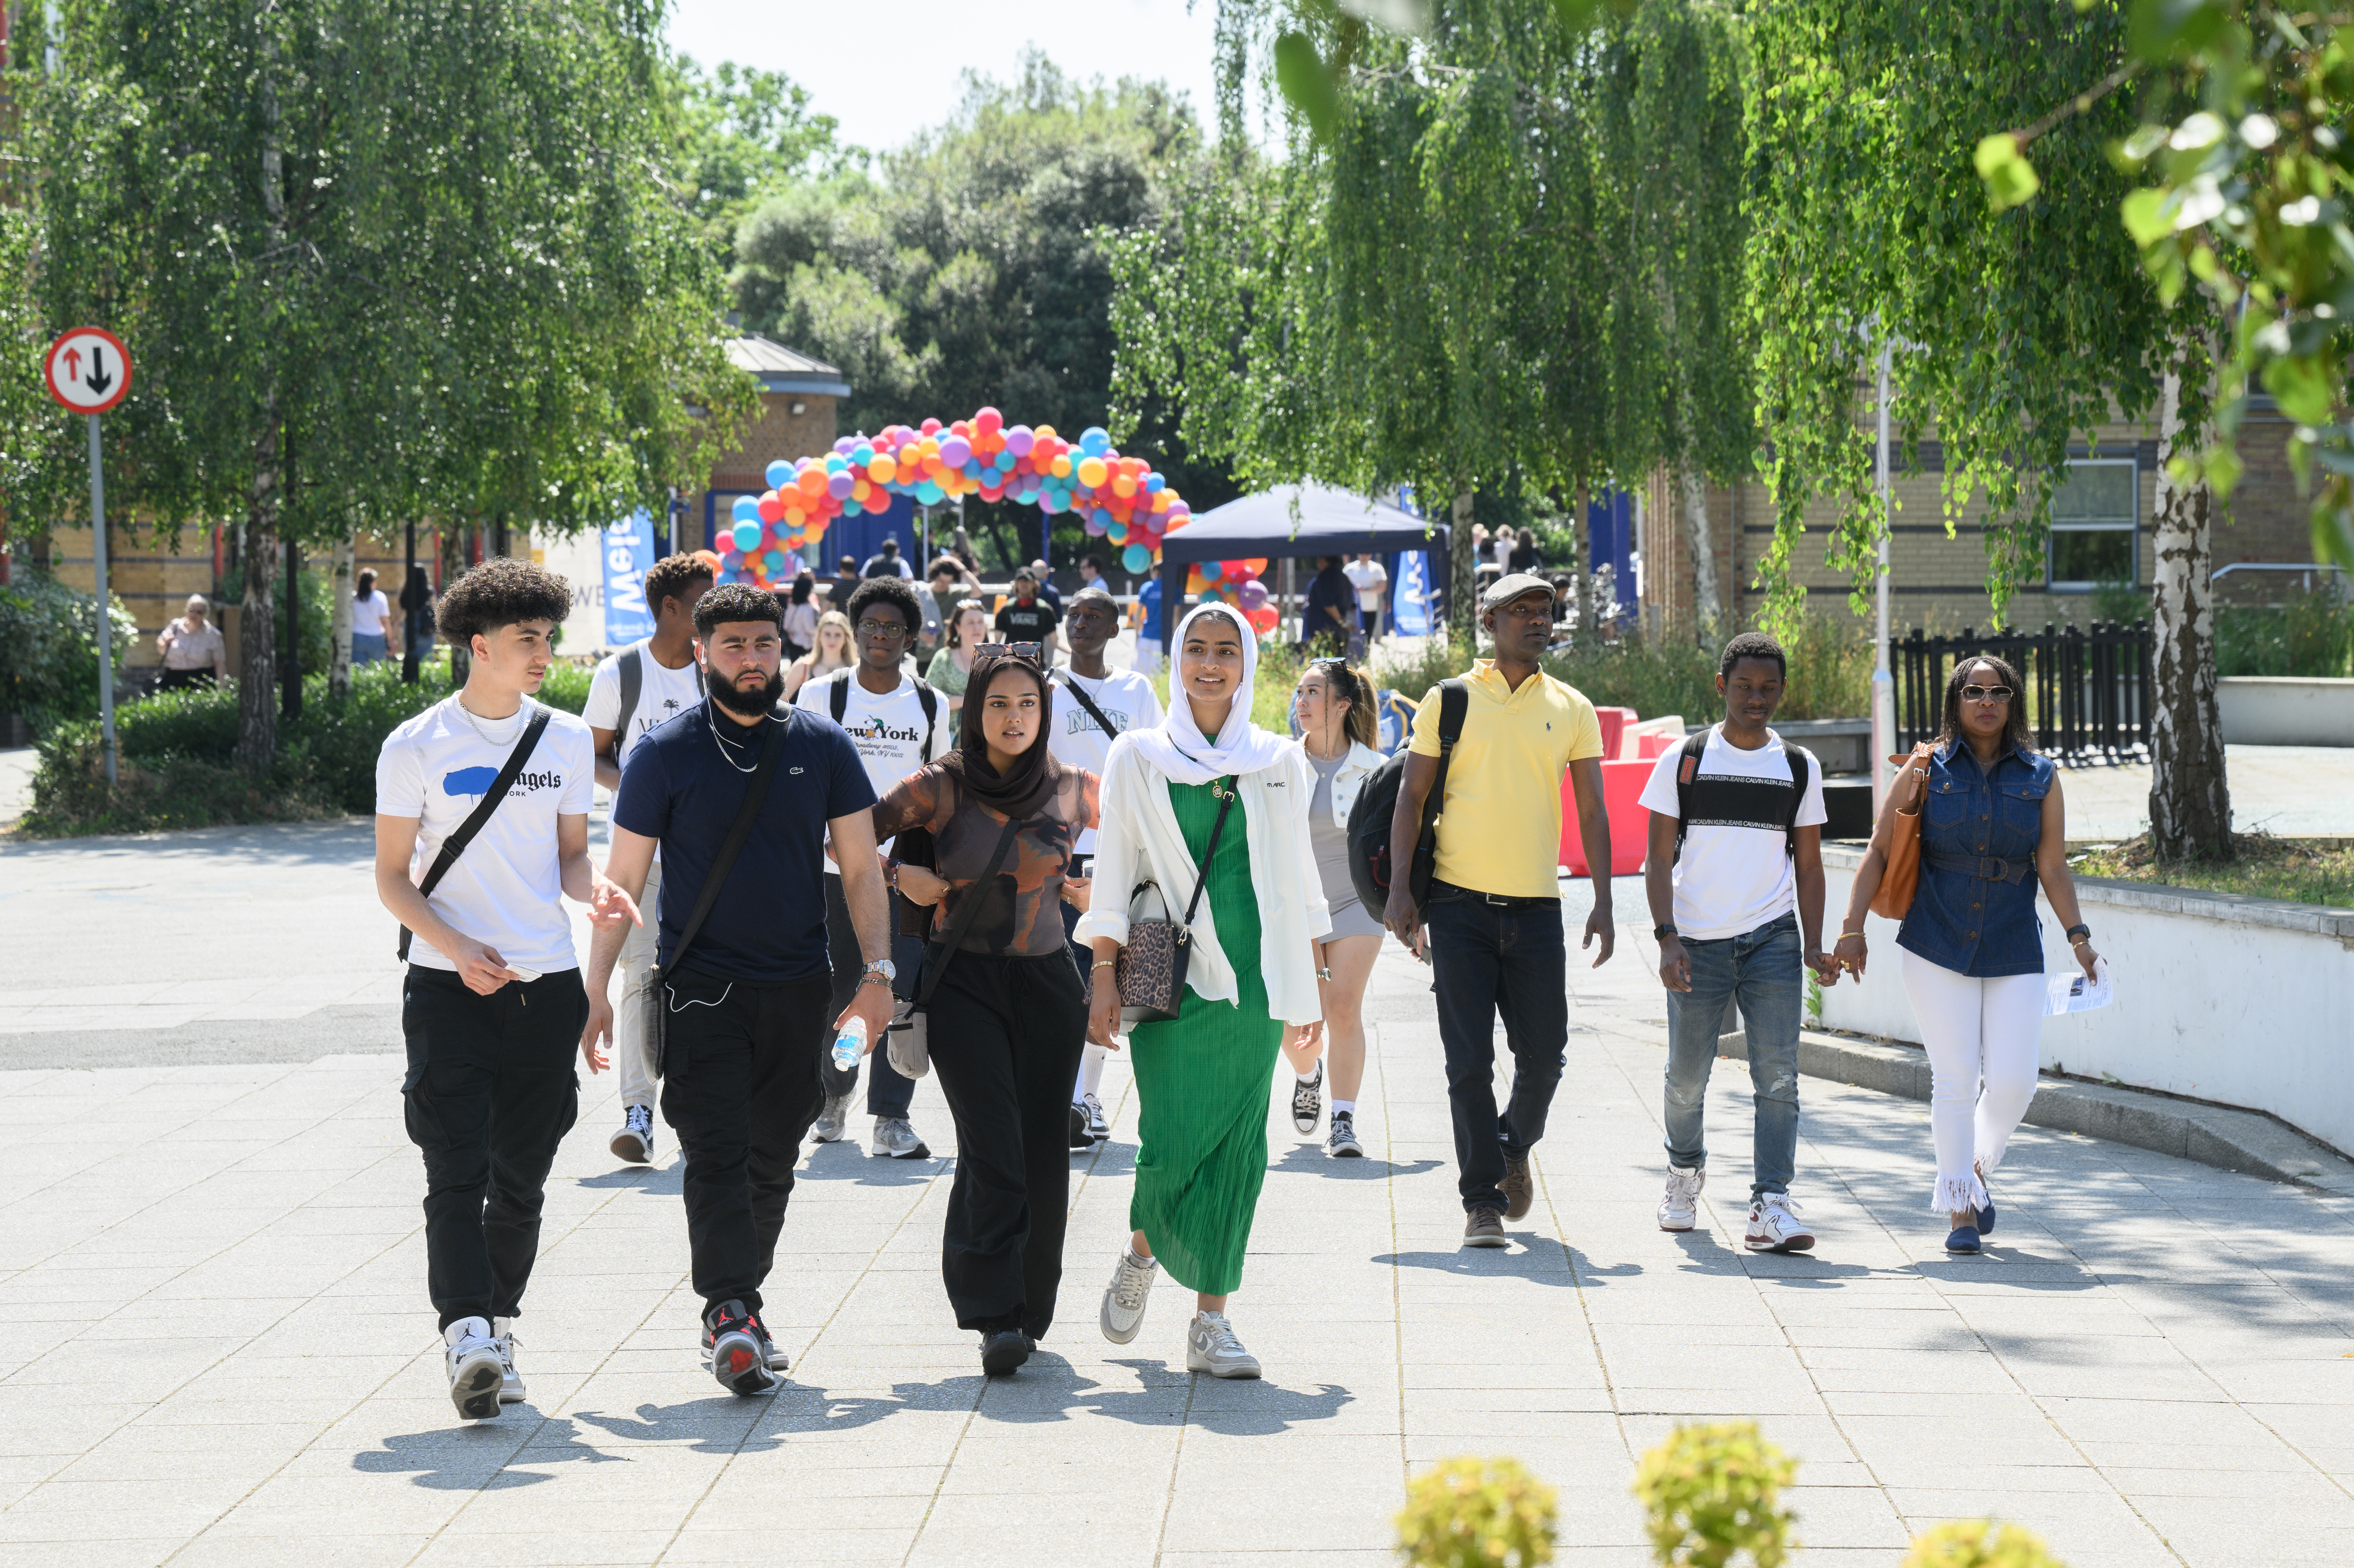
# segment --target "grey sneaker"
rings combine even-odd
[[[1331,1126],[1326,1143],[1328,1156],[1337,1159],[1363,1158],[1364,1152],[1354,1130],[1352,1113],[1336,1110],[1331,1119]]]
[[[651,1107],[631,1106],[626,1108],[624,1127],[614,1135],[608,1147],[615,1157],[632,1163],[648,1163],[653,1146]]]
[[[1108,1140],[1110,1130],[1103,1106],[1097,1096],[1090,1093],[1083,1096],[1077,1104],[1085,1109],[1087,1132],[1091,1141],[1098,1143]]]
[[[914,1130],[909,1121],[904,1118],[876,1117],[870,1150],[871,1157],[898,1159],[928,1159],[930,1152],[926,1143]]]
[[[526,1399],[525,1387],[515,1363],[516,1342],[513,1331],[514,1319],[501,1317],[493,1319],[493,1338],[502,1361],[503,1374],[499,1398],[502,1404],[522,1403]]]
[[[1320,1058],[1313,1079],[1296,1079],[1292,1103],[1292,1112],[1296,1129],[1303,1134],[1313,1134],[1321,1114],[1321,1091],[1324,1081],[1324,1064]]]
[[[1224,1313],[1202,1311],[1195,1314],[1187,1331],[1187,1367],[1189,1372],[1204,1372],[1218,1378],[1257,1379],[1262,1375],[1259,1362],[1244,1349]]]
[[[1105,1337],[1116,1345],[1132,1341],[1139,1331],[1149,1293],[1157,1273],[1157,1259],[1139,1257],[1130,1246],[1124,1246],[1113,1277],[1105,1292],[1099,1314],[1099,1325]]]
[[[490,1419],[501,1414],[500,1392],[506,1370],[487,1319],[477,1317],[466,1317],[452,1322],[443,1333],[451,1398],[460,1415],[470,1420]]]
[[[1695,1224],[1697,1198],[1704,1185],[1704,1170],[1701,1168],[1679,1168],[1671,1165],[1657,1213],[1659,1229],[1670,1232],[1690,1232]]]
[[[846,1093],[839,1096],[827,1096],[818,1118],[811,1127],[809,1135],[811,1141],[823,1143],[838,1141],[844,1138],[848,1107],[851,1096]]]
[[[1503,1229],[1501,1213],[1496,1209],[1481,1206],[1469,1211],[1464,1230],[1462,1246],[1469,1248],[1502,1248],[1509,1245]]]

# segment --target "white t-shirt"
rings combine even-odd
[[[495,949],[509,964],[552,973],[575,969],[578,963],[560,889],[557,818],[586,815],[592,801],[594,753],[588,725],[578,716],[557,711],[503,802],[429,897],[429,906],[456,930]],[[454,694],[393,730],[382,746],[377,767],[376,813],[420,821],[410,878],[421,882],[446,838],[463,823],[499,773],[537,704],[529,700],[505,720],[483,720],[461,712]],[[411,945],[412,964],[452,971],[456,965],[419,935]]]
[[[629,723],[629,735],[616,736],[614,753],[616,766],[625,764],[634,745],[655,726],[693,708],[703,697],[699,668],[693,660],[676,671],[664,667],[650,650],[650,638],[631,645],[641,655],[640,692]],[[615,729],[620,716],[621,690],[619,662],[630,649],[602,660],[595,672],[581,717],[592,729]],[[659,862],[658,845],[653,858]]]
[[[1387,583],[1387,573],[1380,562],[1369,561],[1350,561],[1342,567],[1344,575],[1357,590],[1360,609],[1368,615],[1375,613],[1381,609]]]
[[[1078,677],[1066,665],[1054,672],[1055,685],[1071,684],[1085,692],[1119,732],[1159,726],[1163,713],[1150,681],[1130,670],[1113,669],[1101,682]],[[1067,691],[1056,693],[1052,733],[1049,736],[1051,754],[1059,764],[1103,775],[1112,736],[1108,736],[1085,707]],[[1075,854],[1093,854],[1097,832],[1093,828],[1082,830],[1073,847]]]
[[[833,715],[832,691],[846,684],[847,694],[841,723],[855,746],[870,782],[878,799],[908,775],[949,749],[948,712],[945,699],[936,691],[930,693],[937,717],[927,720],[917,683],[902,669],[898,685],[887,694],[873,694],[858,683],[856,666],[804,683],[795,696],[795,705],[829,719]],[[838,869],[829,862],[827,874],[838,874]],[[892,840],[877,846],[888,853]]]
[[[1720,726],[1712,726],[1692,780],[1692,821],[1686,827],[1681,857],[1671,872],[1674,923],[1683,938],[1712,940],[1745,934],[1795,908],[1795,872],[1784,831],[1793,778],[1783,740],[1769,728],[1766,746],[1746,751],[1724,742]],[[1679,817],[1676,773],[1683,754],[1681,746],[1659,757],[1638,803],[1658,815]],[[1797,748],[1808,758],[1808,783],[1794,825],[1819,825],[1827,821],[1820,765],[1803,748]]]
[[[387,597],[380,590],[374,590],[365,599],[355,597],[352,616],[352,630],[355,635],[384,636],[390,608]]]

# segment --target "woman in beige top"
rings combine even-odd
[[[167,623],[155,641],[164,667],[159,687],[163,691],[226,683],[225,642],[220,630],[210,622],[208,602],[200,595],[190,595],[182,617]]]
[[[816,645],[813,651],[794,661],[784,669],[782,700],[790,704],[804,683],[850,667],[855,661],[850,621],[842,610],[829,609],[818,620],[815,632]]]

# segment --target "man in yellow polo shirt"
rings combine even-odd
[[[1449,761],[1437,821],[1434,869],[1425,906],[1417,907],[1407,874],[1438,767],[1441,692],[1434,687],[1416,714],[1392,824],[1392,890],[1384,918],[1393,933],[1432,963],[1447,1072],[1467,1247],[1504,1247],[1503,1221],[1522,1219],[1534,1199],[1529,1163],[1564,1069],[1567,1024],[1565,956],[1557,875],[1564,770],[1572,781],[1587,864],[1606,869],[1611,859],[1601,770],[1602,742],[1594,707],[1581,694],[1538,668],[1553,629],[1553,589],[1535,576],[1512,573],[1481,594],[1481,620],[1497,652],[1461,679],[1469,698],[1463,727]],[[1601,943],[1596,967],[1610,959],[1616,938],[1607,871],[1594,878],[1594,903],[1581,947]],[[1500,1118],[1495,1101],[1493,1030],[1500,1012],[1515,1065],[1510,1104]]]

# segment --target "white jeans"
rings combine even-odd
[[[653,1107],[658,1097],[647,1047],[644,996],[656,967],[659,927],[658,913],[662,870],[658,861],[649,866],[640,905],[644,924],[629,929],[617,962],[618,993],[614,1000],[614,1063],[622,1106]]]
[[[1978,1172],[1992,1173],[2035,1093],[2045,979],[2041,973],[1983,979],[1964,976],[1902,948],[1902,977],[1932,1066],[1931,1123],[1938,1171],[1931,1207],[1938,1215],[1984,1206],[1988,1200]]]

